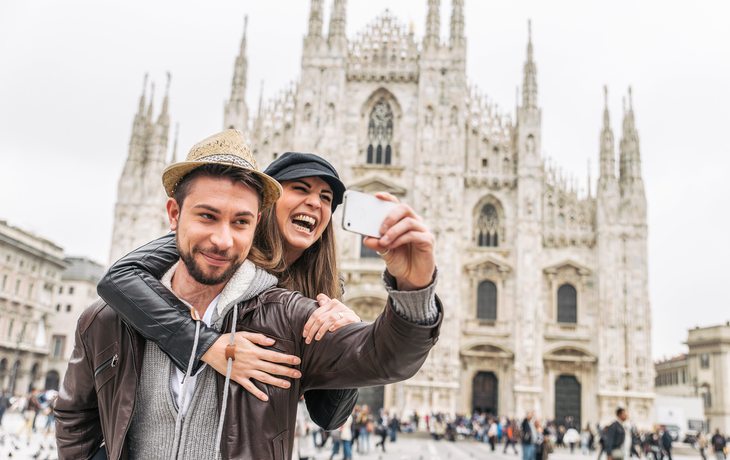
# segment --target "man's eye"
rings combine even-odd
[[[205,219],[213,220],[214,218],[213,214],[203,213],[199,215]]]

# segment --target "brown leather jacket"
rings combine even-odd
[[[270,397],[268,402],[261,401],[237,384],[231,381],[221,444],[221,454],[224,459],[266,459],[285,460],[291,458],[298,400],[305,390],[347,388],[388,384],[410,378],[418,371],[437,339],[444,312],[437,298],[439,317],[433,326],[421,326],[410,323],[394,312],[389,300],[383,313],[372,323],[353,323],[333,333],[326,334],[321,341],[306,345],[301,335],[305,323],[317,306],[316,302],[297,293],[273,287],[252,299],[240,304],[236,330],[258,332],[277,340],[273,347],[280,351],[300,357],[302,378],[292,380],[290,390],[253,382]],[[141,371],[145,340],[121,320],[107,304],[100,300],[90,306],[81,316],[78,322],[73,353],[54,410],[56,422],[59,459],[90,459],[104,440],[109,459],[128,458],[126,436],[133,410],[138,379]],[[223,394],[224,376],[218,374],[219,411]],[[232,315],[229,311],[222,330],[230,330]]]

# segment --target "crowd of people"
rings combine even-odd
[[[43,391],[31,388],[30,392],[26,394],[12,394],[8,389],[4,389],[0,395],[0,426],[2,426],[2,422],[6,412],[16,412],[22,414],[24,422],[20,429],[14,434],[16,438],[21,438],[24,432],[26,435],[26,442],[30,443],[31,433],[37,431],[37,423],[40,415],[45,419],[42,431],[47,435],[53,432],[54,428],[54,419],[52,406],[58,395],[58,391],[51,389],[47,389]]]
[[[342,449],[343,459],[347,460],[351,459],[353,451],[362,454],[366,454],[379,449],[386,453],[386,443],[391,442],[396,442],[398,433],[404,431],[414,431],[408,427],[414,422],[411,416],[404,424],[395,413],[391,414],[382,408],[374,414],[367,405],[355,406],[353,412],[339,429],[327,431],[315,425],[309,417],[305,405],[300,403],[297,421],[297,440],[294,451],[298,453],[300,460],[305,460],[314,456],[316,452],[326,448],[325,444],[331,438],[332,442],[331,459],[338,455]],[[375,438],[371,444],[371,434]]]
[[[619,409],[616,422],[604,426],[587,424],[580,428],[572,417],[568,417],[561,423],[555,420],[540,420],[530,413],[522,420],[482,413],[452,416],[440,413],[428,414],[423,417],[427,431],[434,440],[472,440],[489,444],[491,452],[500,449],[504,453],[523,454],[523,460],[544,460],[556,449],[564,449],[574,454],[579,447],[583,455],[596,455],[596,459],[621,460],[633,457],[656,460],[671,459],[673,438],[664,425],[657,425],[651,430],[640,430],[628,421],[626,410]],[[716,430],[714,434],[701,432],[690,442],[706,460],[708,451],[713,453],[717,460],[727,460],[727,437]],[[401,431],[408,432],[419,428],[420,417],[414,413],[407,420],[401,423]],[[626,433],[619,439],[617,432],[619,428]]]

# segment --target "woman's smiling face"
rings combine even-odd
[[[281,197],[276,203],[276,218],[278,227],[283,238],[285,258],[289,264],[293,263],[303,252],[318,240],[329,223],[332,213],[331,206],[333,198],[332,188],[322,179],[318,177],[308,177],[282,182],[283,193]]]

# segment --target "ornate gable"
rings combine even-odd
[[[419,54],[412,30],[408,32],[404,26],[387,10],[373,22],[350,43],[346,72],[347,80],[364,81],[380,80],[401,81],[418,81],[418,64]]]
[[[514,358],[514,353],[504,346],[494,343],[477,342],[477,343],[468,344],[461,349],[460,353],[462,356],[504,358]]]
[[[407,194],[407,190],[399,185],[377,176],[373,176],[362,180],[354,184],[348,185],[348,190],[354,190],[369,194],[373,194],[377,192],[387,192],[398,197],[402,197]]]
[[[496,279],[505,278],[508,273],[512,271],[512,267],[505,261],[499,257],[493,254],[489,254],[465,265],[465,269],[470,276],[479,279],[491,278]]]
[[[544,268],[543,271],[549,274],[554,274],[562,270],[566,269],[575,271],[582,276],[587,276],[591,274],[591,270],[587,267],[582,265],[575,261],[570,259],[566,259],[558,263]]]

